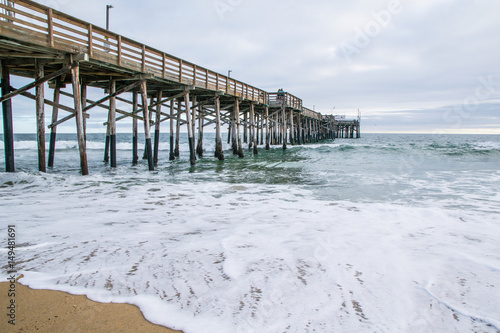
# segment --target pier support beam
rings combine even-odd
[[[147,82],[143,79],[141,82],[141,92],[143,108],[143,115],[144,127],[146,152],[147,156],[149,171],[154,171],[154,165],[152,149],[150,130],[150,123],[149,112],[147,92]]]
[[[4,141],[5,163],[5,168],[6,172],[15,172],[14,153],[14,136],[13,129],[12,106],[11,99],[7,99],[2,102],[3,123]],[[10,92],[10,74],[9,69],[6,65],[2,64],[1,88],[2,92],[2,97],[6,95]]]
[[[136,117],[133,117],[132,124],[132,148],[133,146],[132,153],[132,164],[137,166],[139,157],[138,154],[138,122]],[[133,92],[133,113],[136,114],[138,109],[138,94],[137,92]]]
[[[197,108],[197,99],[195,95],[193,95],[191,99],[192,99],[192,108],[190,108],[191,116],[192,135],[193,143],[194,154],[195,160],[197,159],[196,156],[196,134],[195,136],[196,130]]]
[[[265,109],[265,124],[266,122],[265,131],[266,140],[265,143],[265,148],[266,150],[270,150],[270,142],[269,123],[269,108],[266,104]]]
[[[282,107],[282,141],[283,147],[282,145],[283,150],[286,150],[287,148],[287,126],[286,111],[285,107]]]
[[[237,109],[236,103],[238,103],[239,102],[235,102],[232,113],[231,112],[232,118],[232,120],[230,126],[230,132],[233,155],[238,155],[238,145],[236,129],[236,120],[238,116],[239,118],[239,111],[237,116],[236,111],[236,107]]]
[[[216,122],[216,126],[215,153],[215,157],[222,161],[223,159],[224,161],[224,156],[222,144],[220,117],[220,97],[217,95],[215,99],[215,104]]]
[[[253,145],[253,154],[256,155],[258,154],[257,143],[258,139],[256,131],[255,122],[255,116],[254,103],[251,103],[250,108],[250,131],[251,135],[250,136],[251,142]]]
[[[55,151],[57,126],[53,126],[51,129],[49,148],[48,163],[48,167],[52,168],[54,165]],[[60,96],[60,90],[61,88],[59,82],[56,82],[56,85],[54,89],[54,95],[53,100],[55,104],[53,107],[52,116],[52,124],[57,123],[58,119],[58,113],[59,107],[56,105],[59,104]]]
[[[87,126],[86,121],[87,123],[88,114],[84,111],[87,106],[87,84],[85,80],[81,78],[80,92],[81,90],[81,101],[83,116],[83,123],[84,137],[86,142],[86,132]]]
[[[237,143],[238,147],[237,152],[239,158],[243,158],[244,156],[240,131],[240,113],[239,100],[238,97],[235,101],[235,111],[236,127]]]
[[[36,85],[36,104],[37,126],[38,157],[39,171],[46,172],[45,142],[45,123],[44,100],[44,83],[39,83],[41,84]],[[42,64],[37,61],[36,64],[36,80],[41,80],[44,76],[44,69]]]
[[[200,109],[198,113],[198,140],[197,145],[196,152],[200,158],[203,156],[203,141],[204,121],[204,117],[203,106],[200,106]]]
[[[175,160],[174,143],[174,119],[175,103],[176,99],[174,99],[170,101],[170,121],[169,119],[170,131],[169,150],[170,152],[169,156],[169,160],[171,161]]]
[[[158,104],[156,108],[155,127],[154,151],[154,158],[153,156],[154,165],[157,166],[158,164],[159,153],[160,135],[161,112],[161,103],[159,103],[162,99],[162,91],[158,89],[157,94],[157,100],[156,100]]]
[[[104,160],[103,158],[104,163],[108,163],[109,161],[109,155],[110,137],[110,128],[111,124],[109,116],[109,110],[108,112],[108,116],[107,120],[106,133],[105,143],[104,156]]]
[[[174,153],[175,157],[180,157],[179,144],[180,140],[180,136],[181,116],[181,105],[180,98],[177,102],[178,106],[176,122],[176,133],[175,146]]]
[[[245,111],[243,117],[244,122],[243,131],[243,143],[248,143],[248,125],[247,127],[248,121],[248,113],[246,112]],[[250,147],[248,148],[251,148],[251,144],[250,142]]]
[[[116,168],[117,164],[117,151],[116,144],[117,146],[116,137],[116,98],[112,97],[110,100],[109,116],[110,126],[110,165],[111,167]],[[110,94],[114,94],[116,91],[116,81],[111,79],[110,84]]]
[[[298,136],[297,140],[299,145],[304,144],[304,141],[302,125],[301,113],[299,111],[297,118],[298,116]]]
[[[110,166],[115,169],[117,165],[116,146],[116,97],[112,97],[110,100],[109,118],[110,136]],[[113,95],[116,91],[116,81],[111,79],[110,84],[110,95]]]
[[[73,91],[75,111],[75,115],[77,131],[77,136],[79,148],[80,157],[80,161],[81,171],[82,175],[89,175],[86,148],[86,144],[84,122],[83,110],[82,105],[80,85],[79,70],[79,65],[71,69]]]
[[[290,141],[291,145],[295,145],[295,135],[294,118],[294,112],[293,108],[290,112]]]
[[[190,155],[190,164],[195,166],[196,162],[196,157],[194,143],[194,136],[192,123],[191,106],[190,107],[189,91],[187,91],[184,98],[185,100],[185,106],[187,122],[188,130],[188,139]]]

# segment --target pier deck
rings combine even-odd
[[[102,121],[108,130],[104,160],[116,168],[116,122],[126,118],[132,118],[133,148],[133,164],[138,162],[138,122],[142,122],[146,139],[146,156],[149,170],[153,170],[158,160],[159,136],[162,122],[170,121],[170,160],[179,156],[179,132],[181,126],[188,126],[191,165],[196,163],[196,155],[203,156],[203,128],[210,125],[216,125],[216,144],[215,157],[223,160],[221,129],[227,125],[234,154],[244,157],[243,144],[247,142],[254,155],[258,153],[257,146],[264,145],[267,150],[271,144],[282,144],[285,150],[287,144],[301,144],[339,136],[339,127],[334,118],[303,107],[301,99],[283,91],[270,93],[248,84],[215,72],[76,18],[29,0],[14,0],[0,5],[0,57],[2,73],[2,105],[4,120],[4,139],[7,171],[14,171],[14,154],[11,99],[19,95],[35,100],[36,107],[39,159],[39,171],[46,171],[46,166],[53,167],[58,124],[75,119],[79,145],[82,175],[88,174],[85,140],[87,119],[95,107],[107,109],[108,117]],[[88,100],[87,87],[102,88],[108,95],[98,101]],[[10,87],[10,75],[34,79],[32,83],[24,87]],[[50,143],[47,164],[45,148],[45,128],[50,129]],[[45,121],[45,105],[52,106],[52,121],[47,127]],[[70,107],[59,102],[60,96],[70,96],[74,102]],[[53,91],[53,100],[45,99],[45,82]],[[117,100],[125,103],[131,107],[125,111],[116,107]],[[348,127],[359,135],[359,122]],[[28,92],[34,88],[35,94]]]

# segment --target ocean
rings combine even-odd
[[[59,134],[54,168],[43,174],[37,171],[36,135],[15,135],[16,173],[0,172],[0,277],[6,282],[8,266],[7,225],[16,225],[16,268],[25,285],[87,295],[91,299],[102,302],[123,302],[138,305],[149,321],[188,332],[500,332],[500,135],[442,135],[362,134],[361,139],[340,139],[302,146],[274,147],[269,151],[260,148],[257,157],[247,150],[244,160],[232,155],[224,137],[226,161],[214,159],[214,134],[205,132],[205,156],[193,167],[189,166],[187,139],[183,133],[180,160],[168,162],[168,136],[162,137],[158,170],[150,173],[144,160],[132,167],[132,146],[129,134],[118,134],[118,166],[115,170],[103,163],[104,134],[87,134],[90,176],[80,176],[76,135]],[[0,166],[4,166],[3,142],[0,142]]]

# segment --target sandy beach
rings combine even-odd
[[[140,310],[135,306],[127,304],[107,304],[91,301],[85,296],[77,296],[62,292],[49,290],[35,290],[16,283],[16,326],[8,324],[7,317],[3,316],[0,322],[0,332],[70,332],[74,333],[83,332],[138,332],[165,333],[180,332],[150,323],[144,317]],[[2,308],[6,307],[9,301],[8,294],[9,283],[3,281],[0,285],[1,304]]]

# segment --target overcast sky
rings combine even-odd
[[[104,28],[106,4],[112,4],[110,30],[224,74],[232,69],[232,77],[269,91],[281,88],[303,99],[304,105],[326,114],[345,114],[349,117],[355,117],[359,108],[362,113],[362,132],[500,133],[500,2],[496,0],[361,0],[346,1],[334,0],[186,0],[182,1],[166,0],[84,0],[40,0],[39,2]],[[27,101],[18,103],[28,107],[35,102]]]

